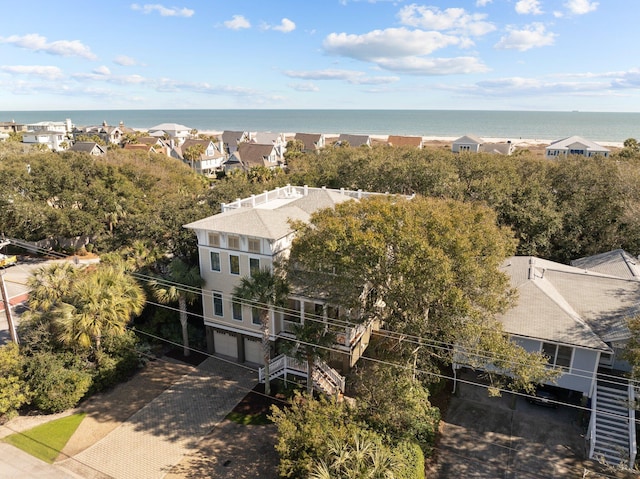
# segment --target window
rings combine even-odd
[[[241,321],[243,320],[242,311],[242,304],[239,302],[234,298],[233,302],[232,303],[232,313],[233,319]]]
[[[230,268],[230,273],[235,275],[239,275],[240,271],[239,256],[235,255],[231,255],[229,256]]]
[[[248,241],[248,251],[252,253],[261,253],[260,242],[260,240],[256,238],[249,238]]]
[[[215,316],[219,316],[222,317],[223,315],[223,309],[222,294],[218,292],[213,292],[213,311]]]
[[[257,258],[249,258],[249,264],[250,274],[252,275],[259,271],[260,269],[260,260]]]
[[[260,317],[262,309],[257,307],[252,307],[252,323],[256,325],[260,325],[261,323],[261,317]]]
[[[287,305],[284,318],[286,321],[300,323],[301,319],[300,315],[301,305],[299,300],[289,299]]]
[[[542,348],[542,353],[548,357],[548,363],[552,366],[565,369],[569,369],[571,365],[572,348],[551,343],[543,343]]]
[[[211,270],[214,271],[221,271],[220,258],[220,254],[217,252],[211,251],[210,254],[210,258]]]
[[[220,235],[217,233],[210,233],[212,232],[208,233],[208,244],[211,246],[219,247],[220,245]]]
[[[240,248],[240,241],[238,236],[228,236],[227,241],[227,245],[229,249],[239,250]]]

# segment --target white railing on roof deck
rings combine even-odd
[[[245,207],[249,208],[261,205],[277,199],[288,199],[302,197],[308,195],[310,189],[307,185],[301,186],[293,186],[289,184],[288,185],[270,190],[257,195],[251,195],[250,197],[242,199],[239,198],[232,202],[221,204],[221,211],[224,212],[232,209],[236,209]],[[349,190],[344,188],[336,189],[328,189],[322,186],[322,190],[330,191],[353,198],[358,199],[370,196],[387,195],[388,193],[365,192],[361,189],[357,190]],[[314,190],[319,190],[319,188],[310,188]]]
[[[636,435],[635,412],[635,390],[633,384],[629,381],[628,388],[629,412],[629,467],[632,468],[634,467],[637,452]]]

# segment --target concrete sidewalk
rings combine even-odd
[[[217,358],[207,358],[192,374],[186,375],[98,442],[73,457],[57,463],[57,467],[62,467],[82,477],[91,479],[114,478],[148,479],[161,478],[187,454],[196,450],[201,439],[232,410],[235,406],[257,383],[257,372]]]

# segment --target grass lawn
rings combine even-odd
[[[48,463],[53,463],[78,426],[85,416],[85,413],[81,413],[54,420],[23,432],[10,435],[4,438],[3,441],[9,443],[38,458]]]

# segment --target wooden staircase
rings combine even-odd
[[[327,395],[336,397],[344,393],[345,385],[345,378],[332,368],[322,361],[318,361],[315,365],[311,375],[314,389]],[[307,363],[285,355],[280,355],[271,360],[269,364],[269,369],[270,379],[275,379],[281,377],[287,379],[288,375],[308,378],[307,367]],[[259,381],[264,383],[264,367],[259,368]]]

